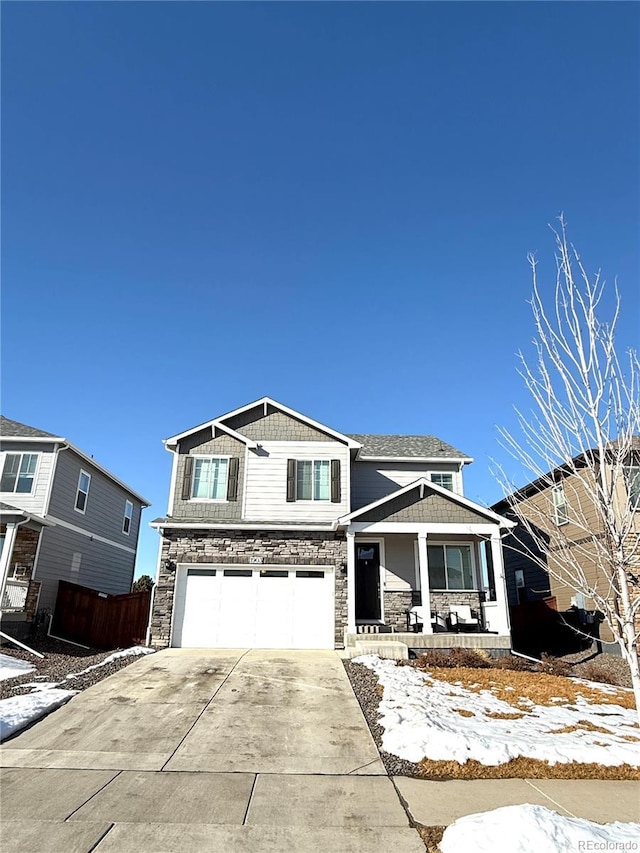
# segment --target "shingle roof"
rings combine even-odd
[[[363,457],[387,457],[396,458],[400,457],[415,458],[464,458],[468,460],[468,456],[435,436],[427,435],[389,435],[349,434],[349,437],[363,445],[359,455]]]
[[[7,513],[20,513],[24,511],[18,508],[0,501],[0,512]]]
[[[40,430],[34,427],[17,422],[0,415],[0,436],[5,437],[33,437],[52,438],[56,437],[54,434]]]

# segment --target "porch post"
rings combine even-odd
[[[496,630],[503,634],[510,634],[510,626],[509,613],[504,565],[502,542],[499,532],[491,535],[491,550],[493,566],[498,623],[494,626],[492,624],[492,630]]]
[[[6,529],[5,536],[0,554],[0,609],[1,609],[5,591],[11,560],[13,553],[18,527],[15,523],[6,523]]]
[[[355,601],[355,567],[356,561],[355,536],[354,532],[346,532],[347,548],[347,632],[355,634],[356,630]]]
[[[423,627],[423,633],[433,633],[433,628],[431,620],[431,607],[428,563],[427,540],[427,534],[423,532],[418,532],[417,536],[418,546],[418,552],[419,572],[423,612],[425,616]]]

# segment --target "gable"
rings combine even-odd
[[[313,427],[270,405],[266,407],[266,416],[264,405],[260,405],[224,420],[225,425],[254,441],[336,441],[333,437],[322,431]]]
[[[361,515],[356,519],[360,522],[377,522],[381,521],[425,523],[459,523],[486,524],[492,522],[487,516],[462,505],[456,501],[425,487],[424,497],[420,498],[420,490],[415,488],[397,496]]]

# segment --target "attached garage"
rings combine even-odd
[[[203,565],[194,566],[181,565],[177,569],[173,618],[172,646],[188,648],[241,648],[334,649],[334,571],[328,566],[275,566]]]

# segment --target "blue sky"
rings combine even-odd
[[[2,408],[4,415],[67,437],[153,501],[145,520],[165,513],[171,461],[160,440],[266,394],[343,432],[434,433],[475,458],[466,475],[466,496],[490,504],[502,495],[489,470],[490,458],[506,459],[497,442],[496,424],[513,425],[512,405],[527,405],[514,354],[531,340],[529,251],[538,251],[547,293],[553,285],[553,241],[548,226],[562,210],[588,267],[618,280],[623,302],[619,348],[637,344],[639,311],[639,7],[633,3],[7,3],[3,4],[3,170]],[[144,525],[137,572],[154,574],[158,536]]]

